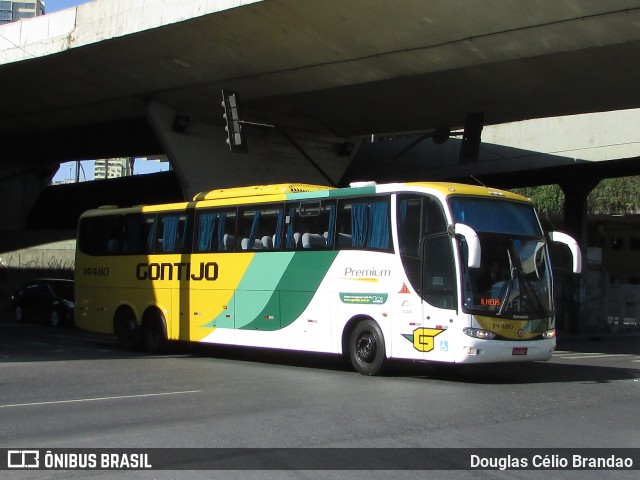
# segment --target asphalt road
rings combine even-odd
[[[120,350],[112,339],[72,329],[54,329],[45,325],[15,323],[5,314],[0,320],[0,448],[20,449],[101,448],[215,448],[364,447],[387,448],[640,448],[640,342],[638,338],[563,339],[559,343],[559,351],[550,362],[483,366],[454,370],[398,362],[385,377],[363,377],[335,357],[204,346],[174,345],[167,355],[157,356]],[[633,471],[443,471],[435,472],[421,471],[224,471],[155,470],[126,473],[127,478],[574,478],[636,478]],[[2,478],[123,478],[123,472],[103,471],[0,471]]]

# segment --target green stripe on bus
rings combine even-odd
[[[307,307],[315,294],[338,253],[337,251],[315,252],[295,252],[285,271],[271,295],[259,313],[248,323],[237,328],[256,330],[276,330],[287,326],[294,322]],[[276,318],[272,319],[274,312],[280,315],[280,321]]]
[[[293,323],[308,306],[338,253],[337,251],[303,252],[256,254],[246,270],[230,302],[235,308],[234,328],[251,330],[272,331],[285,327]],[[226,311],[202,326],[207,327],[229,328],[231,322],[226,317]]]
[[[273,292],[281,278],[285,273],[290,262],[295,252],[284,252],[268,254],[255,254],[246,269],[229,303],[234,306],[234,314],[231,319],[227,318],[228,312],[224,311],[210,321],[201,327],[236,328],[241,328],[256,319],[272,300]],[[238,296],[239,291],[243,293]]]

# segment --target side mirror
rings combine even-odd
[[[452,234],[462,236],[465,240],[467,245],[468,255],[467,264],[469,268],[479,268],[481,264],[481,245],[477,233],[472,228],[465,224],[457,223],[451,229],[450,225],[449,231],[453,230]]]
[[[560,232],[550,232],[549,236],[552,242],[566,244],[570,250],[572,254],[573,266],[572,273],[580,273],[582,270],[582,258],[581,251],[575,239],[568,235]]]

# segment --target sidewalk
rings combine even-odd
[[[640,354],[640,333],[606,333],[574,334],[559,332],[557,338],[557,346],[556,350],[567,350],[583,352],[615,353]]]

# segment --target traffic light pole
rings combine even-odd
[[[295,140],[295,139],[284,130],[274,125],[261,123],[251,122],[239,120],[239,124],[249,126],[265,128],[270,128],[274,129],[284,136],[305,158],[327,181],[331,186],[336,187],[336,184],[328,175]]]
[[[226,123],[227,141],[231,152],[238,153],[247,153],[248,151],[246,140],[242,131],[242,126],[249,126],[261,128],[269,128],[274,129],[281,133],[328,182],[332,187],[337,185],[327,174],[304,150],[286,131],[274,125],[270,124],[245,121],[240,119],[239,96],[237,92],[224,89],[222,91],[222,105],[224,109],[224,113],[223,117]]]

